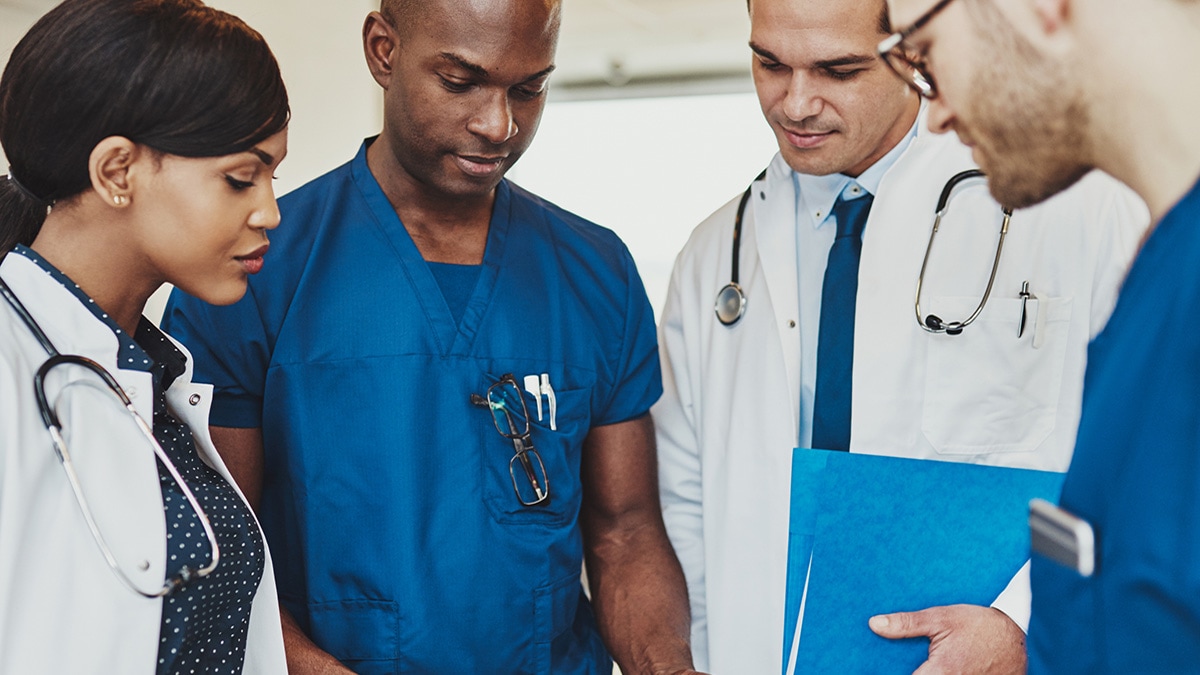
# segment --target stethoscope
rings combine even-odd
[[[731,326],[738,322],[744,314],[747,300],[745,293],[738,283],[739,275],[740,238],[745,210],[753,191],[755,183],[763,179],[767,173],[765,168],[747,188],[741,197],[736,213],[733,232],[731,262],[731,281],[719,290],[716,296],[714,310],[719,322],[726,326]]]
[[[928,332],[958,335],[979,316],[990,295],[998,268],[1004,241],[1012,215],[1012,210],[1002,207],[1003,220],[987,287],[975,311],[964,321],[945,322],[939,317],[933,314],[923,317],[920,305],[921,290],[931,250],[942,219],[947,211],[954,188],[966,180],[985,177],[984,172],[974,169],[960,172],[951,177],[944,187],[936,205],[934,222],[917,282],[915,306],[918,324]],[[744,315],[747,299],[744,291],[739,284],[738,272],[740,249],[740,238],[745,209],[753,191],[754,184],[765,176],[765,169],[743,193],[735,216],[732,245],[731,280],[717,292],[714,309],[718,322],[728,327],[737,323]]]
[[[163,597],[173,592],[192,579],[207,576],[216,568],[219,560],[219,548],[209,520],[191,490],[154,437],[152,429],[137,412],[132,401],[114,377],[101,364],[82,356],[61,354],[5,281],[0,277],[0,293],[48,354],[49,358],[38,368],[34,378],[34,392],[41,417],[52,439],[55,452],[67,475],[69,483],[89,529],[107,563],[126,587],[147,598]],[[50,370],[63,365],[81,366],[96,375],[119,400],[151,445],[155,454],[174,480],[198,517],[210,544],[211,560],[207,566],[193,569],[185,565],[178,573],[166,579],[162,588],[154,592],[146,592],[137,587],[121,568],[96,522],[83,491],[68,448],[63,436],[60,420],[46,393],[45,380]],[[83,381],[93,386],[100,388],[92,381]]]
[[[917,323],[927,332],[951,335],[958,335],[979,316],[987,302],[995,280],[1005,239],[1013,212],[1011,208],[1001,207],[1003,216],[999,237],[987,286],[976,308],[966,320],[946,322],[934,314],[923,315],[920,304],[922,286],[931,251],[943,217],[947,211],[952,193],[955,187],[966,180],[986,177],[981,170],[965,170],[951,177],[944,187],[937,203],[935,218],[916,285],[914,306]]]

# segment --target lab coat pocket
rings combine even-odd
[[[1056,427],[1072,307],[1071,298],[1041,298],[1027,302],[1025,325],[1021,330],[1022,300],[991,298],[980,317],[960,335],[933,334],[928,341],[922,431],[938,455],[977,455],[1034,451]],[[934,298],[930,304],[940,308],[949,316],[967,316],[975,308],[976,298]]]
[[[532,505],[524,505],[518,495],[518,489],[528,492],[530,480],[526,472],[527,465],[515,457],[514,442],[500,435],[488,416],[480,415],[482,445],[479,452],[484,500],[495,521],[507,524],[533,524],[559,526],[574,523],[581,503],[580,458],[582,443],[589,429],[591,389],[555,390],[556,409],[553,430],[546,397],[542,401],[542,420],[538,419],[536,402],[531,394],[523,392],[529,415],[530,436],[536,455],[529,453],[530,465],[536,479],[543,477],[549,494],[545,501]]]

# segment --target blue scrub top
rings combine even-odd
[[[1195,187],[1157,226],[1133,265],[1108,325],[1090,346],[1078,440],[1061,498],[1062,507],[1091,523],[1096,537],[1096,571],[1089,579],[1036,554],[1032,562],[1033,604],[1029,635],[1031,673],[1200,673],[1200,277],[1195,266],[1200,259],[1200,187]]]
[[[627,421],[646,413],[662,392],[652,312],[629,252],[615,235],[503,181],[497,190],[482,269],[460,322],[366,164],[367,140],[354,160],[280,199],[283,225],[274,232],[264,271],[252,278],[246,298],[230,307],[213,307],[176,291],[164,322],[196,357],[196,379],[217,384],[211,420],[216,426],[262,427],[265,446],[265,483],[260,517],[274,557],[282,602],[319,646],[361,673],[610,673],[611,666],[580,584],[582,539],[577,520],[581,503],[580,462],[583,440],[592,427]],[[557,430],[550,430],[546,398],[541,422],[529,394],[533,441],[543,460],[551,491],[549,504],[525,508],[514,494],[509,468],[514,444],[498,434],[488,411],[469,402],[504,375],[548,374],[557,399]]]

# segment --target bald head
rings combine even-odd
[[[380,11],[402,37],[407,33],[407,29],[426,19],[435,10],[448,18],[464,15],[485,17],[492,13],[509,14],[515,11],[542,11],[547,19],[547,23],[556,33],[560,22],[561,0],[381,0]]]
[[[488,199],[506,171],[518,160],[533,138],[545,104],[548,79],[553,70],[560,18],[560,0],[382,0],[380,11],[369,14],[363,28],[364,53],[373,76],[384,91],[384,126],[379,141],[371,149],[376,159],[372,169],[399,192],[416,190],[460,206],[476,199]]]
[[[889,12],[886,0],[880,0],[880,13],[878,17],[878,22],[879,32],[884,35],[890,35],[893,31],[891,25]],[[752,0],[747,0],[747,5],[748,11],[752,13]],[[1199,2],[1200,0],[1193,0]]]

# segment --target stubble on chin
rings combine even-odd
[[[1089,115],[1078,85],[1071,79],[1066,65],[1043,56],[1007,23],[997,22],[997,29],[986,34],[987,47],[995,58],[988,59],[989,67],[975,79],[971,98],[979,150],[984,157],[992,196],[1002,204],[1014,209],[1032,206],[1072,186],[1092,169],[1087,134]]]

